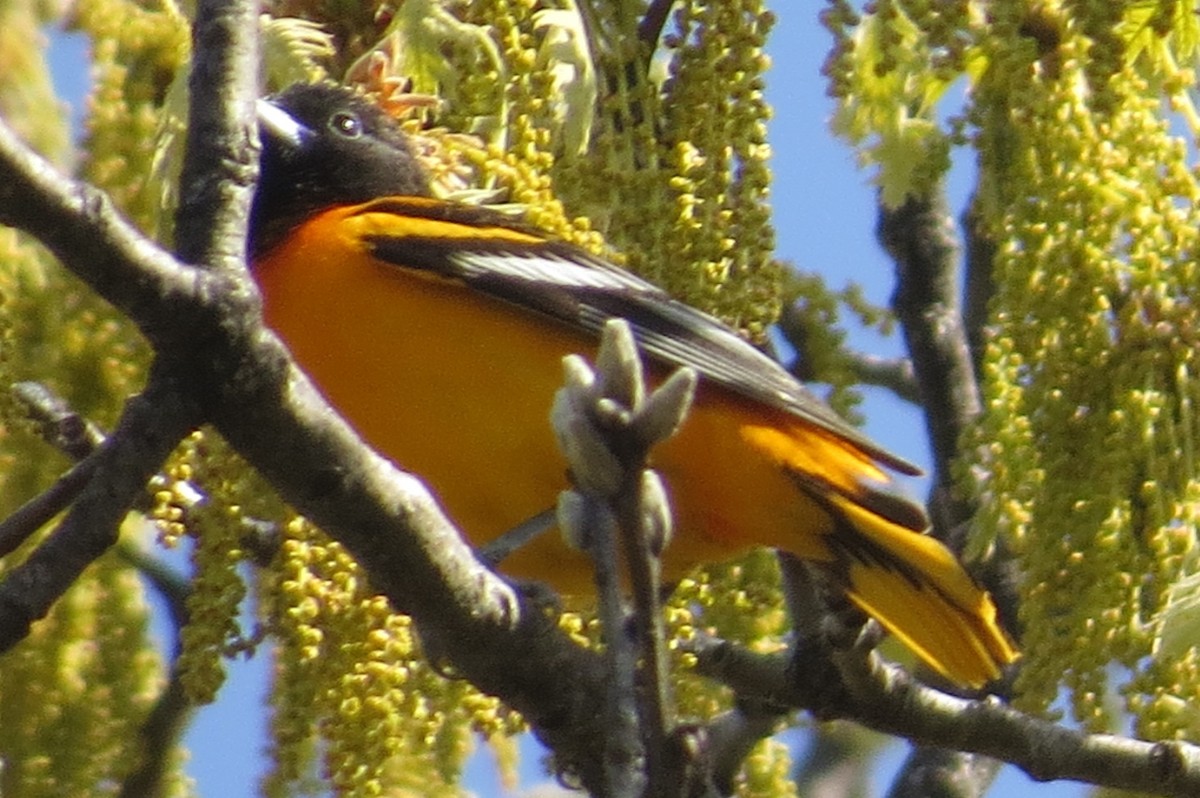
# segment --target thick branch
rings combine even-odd
[[[923,198],[909,198],[896,210],[881,206],[876,234],[896,264],[897,284],[891,303],[900,321],[908,345],[935,460],[935,478],[939,492],[947,498],[954,495],[949,466],[957,455],[961,433],[979,415],[981,404],[960,309],[958,274],[958,245],[940,186]],[[952,499],[939,524],[945,529],[970,518],[969,508],[955,506]]]
[[[18,228],[34,236],[65,264],[86,264],[87,282],[92,289],[134,321],[153,344],[159,345],[166,334],[183,337],[191,314],[196,314],[201,298],[222,295],[222,283],[203,272],[182,267],[175,259],[151,242],[117,212],[105,194],[86,184],[68,179],[19,141],[10,127],[0,122],[0,224]]]
[[[993,699],[977,701],[954,697],[920,684],[898,668],[884,664],[878,655],[852,651],[839,655],[839,672],[852,675],[845,685],[813,689],[812,685],[799,685],[786,656],[754,654],[725,643],[709,641],[697,648],[699,671],[730,686],[740,696],[753,697],[816,713],[823,718],[838,717],[853,720],[879,731],[946,749],[975,752],[1013,763],[1037,781],[1068,779],[1114,788],[1181,797],[1200,795],[1200,747],[1174,742],[1149,743],[1111,735],[1088,734],[1029,717]]]
[[[189,79],[190,103],[185,154],[180,177],[180,200],[176,223],[176,250],[183,261],[244,275],[245,240],[248,214],[258,167],[258,148],[255,143],[254,104],[257,98],[258,4],[224,0],[198,0],[193,31],[193,57]]]
[[[603,778],[588,755],[603,730],[599,722],[603,680],[598,658],[572,644],[556,627],[550,614],[521,596],[479,562],[418,481],[371,452],[323,401],[272,334],[263,328],[254,303],[229,298],[233,283],[177,263],[119,219],[99,192],[57,176],[0,124],[0,219],[47,241],[68,267],[150,333],[162,360],[191,367],[187,384],[223,435],[280,490],[281,496],[346,546],[396,608],[413,616],[431,648],[444,655],[459,673],[523,713],[543,739],[593,792],[603,793]],[[117,488],[85,490],[62,527],[33,558],[0,586],[0,643],[13,645],[97,552],[112,544],[118,522],[178,439],[200,419],[180,407],[174,387],[152,386],[148,394],[132,401],[119,429],[110,439],[104,469]]]
[[[214,405],[213,421],[226,439],[279,490],[282,497],[345,546],[370,575],[372,586],[388,597],[395,609],[413,616],[430,650],[449,661],[456,671],[486,692],[497,695],[524,715],[565,764],[579,768],[582,782],[603,795],[603,778],[588,755],[604,730],[599,720],[604,681],[598,657],[575,646],[557,628],[549,612],[515,592],[479,561],[416,478],[403,473],[366,447],[293,365],[276,339],[262,330],[245,353],[236,380],[228,374],[209,374],[223,389]]]
[[[954,489],[951,469],[963,431],[980,415],[981,402],[967,335],[962,318],[959,291],[959,246],[945,199],[944,185],[938,184],[922,198],[910,197],[897,209],[880,206],[876,235],[895,262],[897,283],[891,304],[902,326],[910,354],[934,458],[934,496],[930,507],[937,535],[953,545],[961,543],[949,539],[950,530],[960,527],[974,515],[974,507]],[[973,762],[960,753],[948,756],[936,751],[916,750],[905,765],[905,773],[897,783],[894,798],[901,798],[900,791],[912,782],[910,774],[940,771],[948,776],[966,771],[979,775],[984,785],[995,772],[990,764]],[[959,789],[958,794],[966,798],[972,791]]]

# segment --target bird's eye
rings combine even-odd
[[[363,126],[360,118],[355,113],[343,111],[336,113],[330,118],[329,126],[332,131],[343,137],[352,139],[357,138],[363,133]]]

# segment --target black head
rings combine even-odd
[[[386,195],[430,196],[428,180],[398,124],[371,101],[342,86],[324,84],[296,84],[274,97],[259,101],[258,119],[262,147],[259,182],[253,203],[250,224],[251,256],[259,255],[270,249],[282,236],[313,213],[337,205],[355,204]]]

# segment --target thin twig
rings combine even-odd
[[[187,608],[187,600],[192,590],[191,583],[185,575],[170,567],[160,559],[150,556],[135,545],[122,541],[118,548],[120,555],[136,569],[159,594],[167,608],[173,629],[177,632],[189,622],[189,614]]]
[[[608,740],[606,754],[621,790],[656,796],[698,795],[695,783],[708,783],[707,770],[696,761],[702,746],[690,728],[678,726],[674,713],[660,595],[659,558],[670,534],[671,519],[665,491],[658,476],[644,467],[652,446],[673,434],[683,422],[694,395],[696,378],[691,370],[679,370],[649,395],[633,335],[627,322],[614,319],[604,329],[594,371],[579,356],[566,359],[566,383],[556,396],[551,418],[576,486],[559,501],[561,525],[592,553],[612,685],[613,737]],[[624,564],[633,601],[633,646],[627,638],[619,564]]]
[[[733,795],[735,787],[735,781],[747,757],[758,743],[774,734],[780,728],[784,713],[773,707],[757,702],[739,702],[738,706],[712,719],[708,724],[706,740],[712,780],[717,791],[722,795]]]
[[[605,658],[610,679],[609,700],[606,712],[611,724],[610,734],[603,742],[610,786],[614,795],[641,795],[647,793],[647,775],[653,768],[654,753],[648,749],[643,732],[644,722],[638,698],[638,647],[627,626],[620,570],[619,542],[620,534],[615,517],[604,501],[585,495],[582,531],[588,542],[588,552],[592,559],[597,593],[597,608],[605,643]]]
[[[138,731],[138,737],[141,743],[141,757],[138,767],[125,778],[118,793],[119,798],[152,798],[163,794],[163,782],[172,760],[172,754],[195,708],[188,699],[177,663],[172,666],[167,683],[154,706]]]
[[[103,441],[104,436],[101,430],[74,410],[65,400],[41,383],[27,381],[15,383],[12,387],[13,395],[24,407],[38,427],[43,438],[75,461],[81,461],[95,451]]]
[[[0,558],[15,550],[37,531],[70,506],[91,480],[95,470],[95,461],[89,459],[103,441],[103,434],[93,425],[83,419],[60,397],[41,384],[32,382],[15,383],[12,389],[15,397],[25,407],[44,439],[76,461],[75,465],[43,492],[30,499],[0,523]]]
[[[55,517],[70,507],[90,483],[95,474],[99,457],[89,457],[71,468],[43,492],[27,501],[0,523],[0,558],[10,554]]]
[[[529,545],[537,538],[554,530],[556,521],[554,509],[549,509],[533,516],[480,547],[478,552],[481,559],[492,567],[497,566],[514,553],[524,547]]]
[[[187,696],[178,662],[179,645],[178,634],[188,621],[187,600],[191,587],[186,577],[133,546],[122,544],[119,551],[157,591],[167,605],[176,637],[172,662],[166,684],[138,730],[141,752],[139,765],[124,780],[118,793],[119,798],[148,798],[162,794],[163,779],[168,771],[174,749],[187,726],[195,707]]]
[[[847,348],[842,348],[832,355],[840,367],[848,369],[858,384],[877,386],[890,390],[896,397],[913,404],[919,404],[920,400],[918,387],[911,359],[905,358],[886,358]],[[808,316],[793,303],[784,310],[778,322],[778,329],[797,354],[789,370],[801,382],[821,381],[823,376],[819,368],[813,367],[821,358],[814,357],[809,344],[813,337],[807,328]]]
[[[6,651],[28,634],[30,623],[41,618],[89,565],[116,541],[118,525],[175,445],[199,422],[198,408],[180,397],[175,385],[154,375],[145,391],[128,402],[115,431],[90,460],[93,475],[55,531],[26,560],[11,571],[0,585],[0,651]]]

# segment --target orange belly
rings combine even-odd
[[[267,320],[329,400],[374,448],[426,481],[451,517],[477,546],[554,506],[559,492],[569,487],[564,463],[549,423],[549,408],[562,379],[562,357],[572,353],[594,356],[595,341],[563,325],[497,300],[483,297],[460,284],[378,262],[347,242],[356,241],[340,210],[313,219],[255,267],[265,299]],[[832,559],[822,536],[830,531],[831,519],[784,472],[771,440],[811,447],[817,468],[834,469],[827,478],[853,480],[852,469],[878,471],[866,458],[791,417],[712,386],[702,385],[688,420],[680,433],[655,450],[652,464],[665,478],[675,517],[676,534],[664,557],[664,577],[673,580],[698,563],[722,561],[757,545],[780,547],[812,561]],[[512,555],[501,567],[513,576],[547,582],[567,596],[592,592],[587,557],[567,547],[554,530]]]

